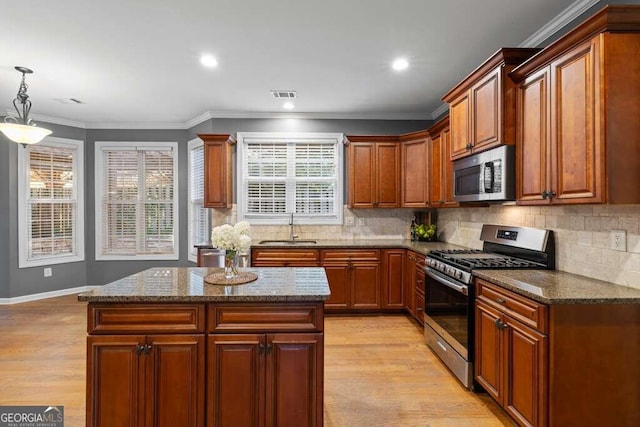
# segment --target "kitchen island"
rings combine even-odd
[[[87,302],[87,426],[248,426],[259,425],[323,426],[323,361],[324,301],[331,295],[323,268],[252,268],[247,270],[257,274],[257,280],[243,285],[212,285],[205,282],[205,276],[219,270],[203,268],[152,268],[79,295],[78,300]]]

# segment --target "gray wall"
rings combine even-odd
[[[24,148],[10,141],[2,135],[0,141],[2,148],[2,170],[0,174],[0,206],[0,228],[3,242],[0,246],[0,264],[3,268],[0,277],[3,281],[0,285],[0,297],[14,297],[83,286],[87,283],[86,262],[80,262],[51,265],[53,276],[44,279],[43,267],[18,268],[18,173],[17,169],[18,161],[18,151]],[[79,140],[85,140],[86,130],[53,124],[40,123],[40,125],[52,130],[54,136]],[[85,222],[89,219],[85,215]]]
[[[0,135],[0,235],[7,236],[0,241],[0,298],[15,297],[88,285],[101,285],[154,266],[193,266],[188,260],[188,162],[187,141],[196,137],[198,133],[233,133],[245,131],[340,132],[355,134],[399,134],[427,128],[431,121],[321,120],[258,119],[216,119],[203,122],[188,130],[149,130],[91,129],[87,130],[44,123],[40,125],[53,130],[52,136],[83,140],[85,157],[85,262],[51,265],[53,277],[43,278],[43,267],[18,268],[18,243],[17,180],[18,150],[23,148]],[[95,204],[94,149],[96,141],[170,141],[179,143],[179,241],[180,261],[95,261]]]

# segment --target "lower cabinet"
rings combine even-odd
[[[213,334],[208,337],[208,411],[210,415],[207,426],[322,426],[322,412],[321,399],[323,376],[321,367],[323,363],[323,333],[309,333],[303,334],[284,333],[280,334]]]
[[[476,379],[485,389],[505,410],[513,418],[521,425],[528,426],[545,425],[546,383],[546,371],[547,337],[505,314],[501,313],[479,300],[476,305],[476,339],[478,344],[475,367]]]
[[[191,426],[204,426],[204,403],[205,341],[204,334],[192,335],[123,335],[89,336],[87,343],[87,426],[130,426],[169,427],[178,425]]]
[[[402,249],[386,249],[382,251],[382,272],[381,295],[381,300],[382,308],[387,309],[405,309],[404,293],[404,273],[406,250]]]
[[[422,325],[424,321],[423,311],[424,313],[425,293],[425,276],[424,272],[425,260],[425,256],[421,254],[411,251],[407,251],[405,267],[405,280],[404,284],[405,296],[405,300],[407,311]]]
[[[325,309],[374,310],[381,308],[380,287],[381,269],[380,250],[321,250],[321,265],[324,266],[332,295],[325,303]]]

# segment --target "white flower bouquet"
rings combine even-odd
[[[239,252],[247,251],[250,247],[251,243],[251,238],[249,235],[250,227],[249,223],[245,221],[241,221],[232,226],[228,224],[221,225],[213,228],[211,236],[212,244],[218,248],[225,250],[225,278],[232,278],[238,275],[236,264],[236,257]]]

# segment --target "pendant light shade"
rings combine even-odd
[[[25,145],[38,143],[45,137],[53,132],[51,130],[39,127],[29,118],[29,113],[31,109],[31,102],[27,93],[28,86],[25,81],[25,75],[33,73],[33,71],[25,67],[16,66],[15,69],[22,73],[22,79],[17,96],[13,101],[14,108],[16,109],[18,117],[8,116],[4,118],[5,123],[0,123],[0,131],[11,141]]]

